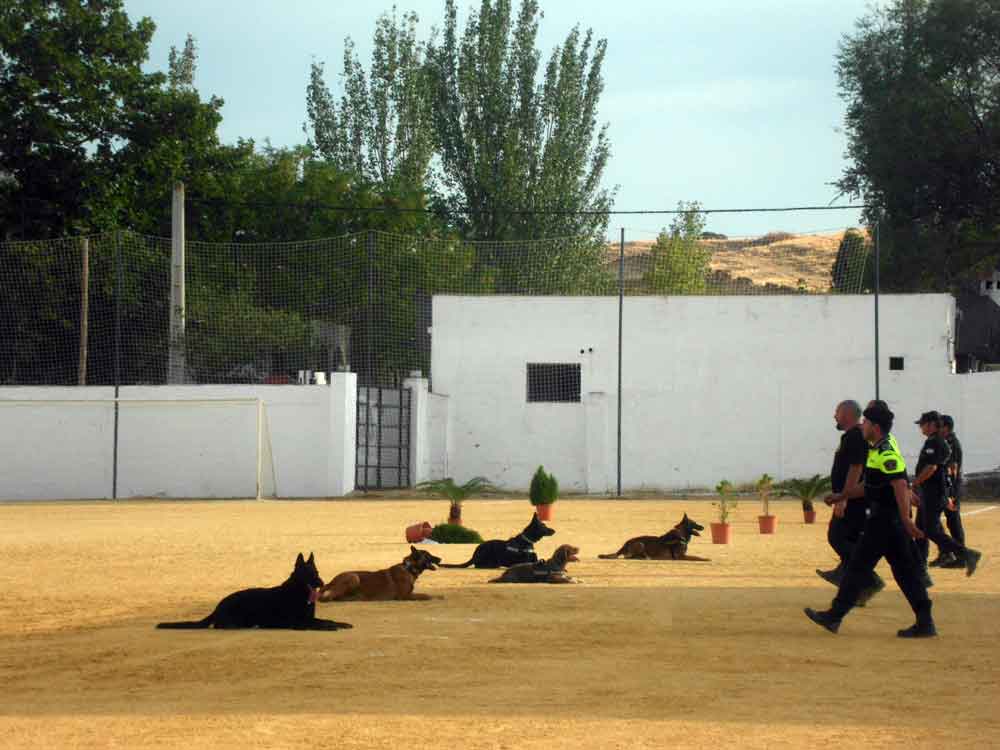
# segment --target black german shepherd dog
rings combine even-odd
[[[196,629],[213,627],[223,629],[257,628],[311,630],[334,630],[353,627],[349,624],[315,618],[315,605],[319,589],[323,586],[312,555],[305,561],[301,552],[296,559],[293,572],[285,582],[278,586],[270,588],[254,588],[235,592],[222,599],[212,613],[200,621],[188,622],[159,623],[156,627],[162,629]]]
[[[519,535],[507,540],[489,540],[482,543],[476,548],[471,559],[463,564],[440,564],[441,568],[466,568],[472,566],[479,568],[491,568],[508,567],[516,564],[537,562],[538,558],[533,545],[544,537],[553,535],[555,531],[544,524],[535,512],[530,523]]]

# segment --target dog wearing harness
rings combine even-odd
[[[537,562],[538,558],[533,545],[545,537],[553,535],[555,531],[543,523],[535,513],[525,529],[519,534],[507,540],[489,540],[478,545],[470,560],[461,564],[441,564],[441,568],[464,568],[471,567],[492,569],[520,564]]]

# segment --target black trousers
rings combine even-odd
[[[849,500],[843,517],[832,517],[828,529],[828,542],[833,549],[840,558],[842,564],[846,565],[863,532],[866,519],[866,503],[859,500]]]
[[[916,525],[925,535],[924,539],[918,540],[917,545],[922,559],[925,564],[929,555],[929,542],[934,542],[938,547],[941,553],[950,552],[959,557],[963,557],[965,553],[965,547],[946,533],[941,523],[941,515],[946,506],[946,500],[940,495],[930,492],[926,492],[921,495],[921,500],[916,519]]]
[[[865,525],[863,533],[849,560],[846,573],[831,606],[831,614],[838,618],[844,617],[856,603],[860,591],[866,587],[877,563],[884,557],[890,565],[893,576],[917,617],[918,621],[925,622],[930,620],[931,603],[922,579],[921,570],[914,558],[911,541],[903,526],[896,507],[872,507],[872,513]]]
[[[960,504],[961,486],[960,481],[956,483],[954,495],[955,511],[945,507],[944,511],[948,532],[955,541],[964,546],[965,544],[965,536],[961,516]]]

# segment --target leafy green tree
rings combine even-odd
[[[705,217],[698,202],[684,203],[678,202],[678,211],[683,212],[676,215],[669,229],[661,232],[651,250],[650,266],[644,276],[646,291],[656,294],[706,294],[711,250],[701,241],[705,225]]]
[[[536,45],[540,10],[537,0],[523,0],[515,19],[511,0],[482,0],[478,10],[472,10],[460,37],[455,1],[446,0],[443,34],[428,45],[428,66],[432,81],[433,122],[446,195],[452,211],[463,218],[465,232],[478,239],[508,239],[561,236],[604,237],[612,195],[600,185],[610,153],[607,126],[597,127],[597,110],[604,85],[602,71],[607,42],[574,28],[553,52],[539,81],[541,54]],[[516,212],[539,209],[565,211],[556,215],[521,214]]]
[[[0,174],[4,175],[0,208],[0,233],[7,238],[43,238],[88,230],[94,226],[89,210],[90,201],[109,189],[98,166],[109,157],[125,133],[130,103],[157,84],[160,77],[141,72],[155,25],[146,17],[133,24],[124,11],[122,0],[91,2],[84,0],[36,0],[0,4],[0,151]]]
[[[343,93],[339,106],[324,80],[324,64],[313,61],[306,93],[308,118],[305,131],[318,156],[371,183],[391,190],[425,188],[429,183],[429,168],[433,152],[427,68],[424,63],[424,49],[417,39],[418,15],[409,12],[398,18],[394,8],[392,14],[382,14],[376,22],[370,71],[366,71],[359,60],[352,39],[346,38],[342,73]]]
[[[1000,4],[995,0],[898,0],[875,8],[858,21],[855,32],[843,39],[837,59],[840,92],[847,104],[846,129],[850,162],[838,184],[843,193],[862,197],[874,207],[868,211],[869,225],[879,219],[882,285],[889,290],[928,290],[953,288],[981,268],[997,263],[1000,213],[1000,79],[996,73],[1000,59]]]
[[[848,229],[843,236],[838,246],[838,251],[831,272],[831,284],[834,291],[844,293],[857,293],[861,290],[867,277],[866,272],[869,265],[869,256],[871,252],[871,245],[863,233],[855,229]]]

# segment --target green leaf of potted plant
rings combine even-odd
[[[462,502],[472,495],[484,492],[492,492],[498,490],[485,477],[475,477],[458,486],[451,477],[443,479],[424,482],[417,485],[417,490],[438,494],[450,500],[448,524],[462,526]]]
[[[551,520],[552,505],[557,499],[559,490],[557,481],[554,475],[546,473],[543,467],[539,466],[532,479],[529,492],[529,500],[535,508],[540,520],[545,521]]]
[[[760,530],[760,534],[771,534],[775,533],[777,521],[777,517],[770,514],[769,502],[773,488],[773,478],[764,473],[756,483],[756,487],[760,497],[762,505],[763,514],[758,517]]]
[[[730,544],[732,537],[732,533],[729,519],[732,512],[737,507],[737,503],[733,498],[733,486],[729,481],[723,480],[715,487],[720,499],[714,505],[719,510],[719,521],[710,524],[713,544]]]
[[[831,490],[831,482],[829,477],[817,474],[810,478],[794,478],[785,482],[784,488],[786,493],[801,500],[805,524],[815,523],[816,513],[814,502],[818,496]]]

